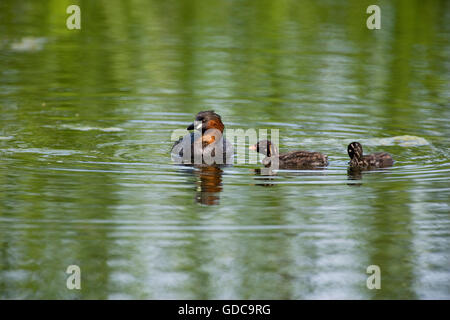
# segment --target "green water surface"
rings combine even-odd
[[[214,0],[116,1],[96,0],[64,1],[0,0],[0,299],[450,299],[450,23],[450,1],[376,1]],[[198,111],[210,109],[220,113],[227,129],[280,129],[280,151],[300,149],[320,151],[328,155],[330,164],[325,170],[281,171],[271,177],[258,175],[259,164],[240,164],[229,167],[196,169],[174,165],[169,155],[172,131],[187,127]],[[396,164],[389,169],[355,175],[348,173],[347,143],[360,140],[367,152],[386,151],[392,154]],[[381,7],[381,30],[366,29],[366,8],[373,3]],[[66,7],[77,3],[81,9],[81,30],[66,29]],[[68,265],[80,266],[82,290],[69,290],[66,286]],[[378,265],[381,270],[381,290],[366,288],[368,265]]]

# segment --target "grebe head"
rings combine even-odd
[[[216,129],[223,133],[224,128],[224,124],[222,123],[220,115],[219,115],[212,110],[208,110],[210,111],[202,111],[197,114],[195,120],[195,122],[188,126],[187,130],[201,130],[202,132],[203,133],[210,129]]]

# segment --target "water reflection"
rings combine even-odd
[[[349,167],[347,170],[348,181],[349,180],[361,180],[362,178],[362,170],[359,168]],[[358,183],[360,184],[348,184],[351,185],[362,185],[362,183]]]
[[[288,170],[273,170],[269,167],[265,168],[258,168],[252,170],[255,176],[254,179],[258,181],[255,185],[264,186],[274,186],[273,182],[277,179],[274,177],[278,176],[284,178],[304,177],[323,176],[327,175],[326,168],[322,167],[309,167],[304,169]]]
[[[270,187],[275,185],[272,183],[275,179],[272,177],[278,174],[270,168],[258,168],[256,169],[252,169],[253,172],[255,176],[254,178],[257,182],[256,181],[255,185],[259,186]]]
[[[377,173],[383,172],[387,170],[387,168],[368,168],[362,169],[364,168],[351,167],[349,166],[347,170],[347,178],[348,180],[352,180],[359,181],[363,179],[363,175],[365,174],[379,172]],[[364,183],[360,182],[358,183],[354,182],[356,183],[348,183],[348,185],[355,186],[360,186]]]
[[[222,190],[222,177],[223,171],[220,167],[216,166],[197,166],[194,171],[196,178],[195,185],[196,183],[196,202],[205,205],[215,205],[219,204],[220,197],[220,193]]]
[[[378,33],[367,29],[363,18],[367,4],[362,1],[241,1],[164,1],[134,0],[132,5],[97,2],[82,9],[86,24],[80,32],[67,31],[65,9],[57,0],[49,2],[1,0],[0,5],[0,109],[0,298],[112,298],[116,297],[201,299],[360,298],[446,298],[450,297],[449,240],[449,143],[448,139],[449,25],[450,1],[406,1],[384,2],[383,29]],[[186,124],[197,111],[214,108],[231,128],[279,128],[286,149],[302,148],[322,151],[332,157],[327,171],[281,171],[266,175],[238,166],[228,169],[213,167],[196,168],[167,165],[170,133]],[[348,170],[344,145],[355,139],[390,152],[399,160],[394,169],[371,173]],[[78,263],[84,271],[83,289],[75,293],[65,289],[66,267]],[[367,291],[365,268],[374,263],[382,268],[382,290]],[[426,140],[410,145],[410,135]],[[347,184],[365,186],[348,189]]]

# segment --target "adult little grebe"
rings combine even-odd
[[[304,169],[309,168],[327,166],[328,162],[328,156],[318,152],[300,151],[292,151],[287,153],[279,154],[278,149],[275,144],[268,140],[263,140],[248,148],[254,150],[267,156],[262,160],[262,164],[266,167],[271,166],[273,160],[278,160],[278,167],[281,169],[286,169],[293,168],[291,169],[302,168]]]
[[[363,155],[363,150],[362,145],[358,142],[353,142],[348,145],[347,151],[351,159],[349,163],[351,167],[363,169],[368,168],[380,168],[385,167],[392,166],[394,162],[391,155],[385,152],[378,152],[373,154],[367,155]]]
[[[187,130],[196,130],[188,134],[174,143],[171,151],[172,155],[179,159],[173,159],[186,164],[227,164],[232,163],[232,158],[234,153],[233,147],[223,136],[224,125],[220,116],[212,110],[208,111],[202,111],[197,114],[194,123],[188,126]]]

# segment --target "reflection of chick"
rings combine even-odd
[[[348,179],[351,180],[361,180],[362,178],[362,170],[358,168],[350,167],[349,167],[347,171]]]
[[[269,168],[265,169],[264,172],[260,169],[259,168],[255,169],[252,170],[255,174],[255,179],[258,182],[254,185],[260,186],[271,187],[275,185],[271,182],[275,179],[270,176],[274,176],[277,174],[274,172]]]
[[[198,187],[197,189],[196,202],[206,205],[215,205],[219,204],[220,199],[219,194],[222,190],[222,176],[223,170],[216,166],[199,166],[195,172],[198,177],[196,183]]]
[[[361,180],[362,178],[362,171],[360,168],[350,167],[347,170],[348,181],[349,180]],[[348,183],[349,186],[360,186],[363,184],[361,183]]]

